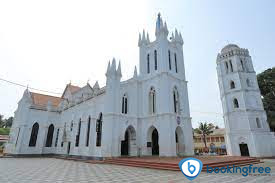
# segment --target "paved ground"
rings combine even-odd
[[[62,182],[71,183],[100,182],[98,183],[109,182],[150,182],[154,183],[163,182],[167,182],[171,183],[176,182],[188,182],[181,172],[168,171],[147,169],[130,167],[113,165],[97,164],[90,164],[82,162],[69,161],[65,160],[49,158],[0,158],[0,183],[60,183]],[[233,183],[242,182],[240,183],[249,182],[263,183],[268,182],[275,182],[275,159],[271,160],[265,160],[264,166],[270,166],[272,169],[272,174],[269,176],[251,176],[243,177],[242,175],[222,174],[213,174],[201,173],[193,182],[216,182],[220,183],[235,182]]]

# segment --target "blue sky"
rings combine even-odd
[[[271,67],[275,66],[274,45],[275,41],[275,2],[271,0],[261,1],[247,0],[239,1],[235,0],[227,1],[218,0],[204,1],[194,0],[148,1],[144,0],[134,1],[119,0],[115,1],[101,0],[96,3],[89,1],[51,1],[0,1],[0,60],[1,68],[0,77],[24,84],[32,87],[61,93],[68,81],[81,86],[89,80],[92,86],[97,79],[101,86],[105,85],[105,73],[108,61],[114,57],[121,60],[122,64],[123,80],[133,77],[134,65],[138,65],[138,33],[144,29],[150,33],[150,38],[154,40],[155,23],[158,11],[162,14],[163,19],[167,22],[170,32],[176,28],[181,32],[184,40],[184,49],[186,76],[188,81],[189,99],[193,126],[202,121],[213,122],[223,127],[222,112],[218,87],[216,71],[216,55],[227,43],[234,43],[249,50],[257,73]],[[17,107],[17,103],[23,94],[24,88],[0,82],[0,114],[4,114],[6,117],[11,116]]]

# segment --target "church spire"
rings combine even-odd
[[[158,15],[156,25],[156,37],[158,33],[159,33],[163,26],[163,22],[161,16],[161,15],[159,12]]]
[[[167,26],[165,21],[165,24],[163,24],[163,19],[162,21],[161,15],[159,12],[158,15],[156,25],[156,29],[155,34],[157,39],[160,35],[164,35],[166,38],[168,35],[168,31]]]

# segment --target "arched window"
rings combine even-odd
[[[168,52],[168,56],[169,66],[169,70],[171,70],[171,54],[169,49]]]
[[[39,130],[39,124],[36,122],[32,127],[31,136],[30,137],[29,146],[32,147],[36,146],[36,143]]]
[[[89,115],[87,126],[86,140],[86,145],[88,148],[89,144],[90,132],[90,128],[91,118]]]
[[[150,56],[148,52],[147,57],[147,73],[150,73]]]
[[[225,62],[226,72],[227,74],[229,71],[229,69],[228,62]]]
[[[242,71],[245,71],[245,69],[244,65],[243,60],[240,60],[241,65],[242,69]]]
[[[157,52],[158,51],[154,50],[154,56],[155,66],[155,70],[157,70]]]
[[[235,97],[233,101],[234,105],[234,108],[239,108],[239,104],[237,99]]]
[[[101,146],[101,142],[102,130],[102,113],[100,113],[99,116],[98,120],[97,118],[96,129],[97,135],[96,142],[96,146]]]
[[[247,86],[250,87],[251,85],[251,83],[249,79],[247,77],[246,82]]]
[[[256,118],[256,122],[257,128],[261,128],[261,124],[259,118]]]
[[[47,137],[46,141],[46,145],[44,146],[48,147],[51,147],[52,145],[53,136],[54,130],[54,126],[55,125],[51,124],[48,129]]]
[[[75,146],[78,147],[79,145],[80,138],[81,126],[81,117],[78,124],[78,131],[76,137],[76,141]]]
[[[122,112],[123,114],[127,114],[128,110],[128,101],[127,96],[125,93],[122,98]]]
[[[152,86],[149,93],[149,112],[150,114],[154,114],[156,111],[156,95],[155,90]]]
[[[176,74],[178,72],[177,61],[177,56],[175,52],[174,54],[175,64],[175,68]]]
[[[229,60],[230,68],[231,72],[233,72],[233,67],[232,62],[233,61]]]
[[[59,129],[58,127],[57,131],[55,143],[55,147],[57,147],[58,143],[59,133]]]
[[[73,129],[73,121],[71,122],[70,131],[74,130]]]
[[[173,97],[174,111],[175,113],[179,114],[180,110],[180,109],[179,94],[176,87],[175,87],[173,91]]]
[[[234,81],[231,81],[230,84],[230,88],[233,89],[235,88],[235,84]]]

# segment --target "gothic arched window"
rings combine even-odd
[[[147,73],[150,73],[150,56],[148,52],[147,57]]]
[[[257,128],[261,128],[261,124],[259,118],[256,118],[256,122]]]
[[[73,121],[71,122],[70,131],[74,130],[73,129]]]
[[[53,136],[54,132],[54,126],[55,125],[51,124],[48,129],[47,137],[46,141],[46,145],[44,146],[48,147],[51,147],[52,145]]]
[[[128,99],[126,94],[124,94],[122,98],[122,112],[123,114],[127,114],[128,110]]]
[[[154,56],[155,66],[155,70],[157,70],[157,52],[158,51],[154,50]]]
[[[58,144],[59,132],[60,131],[59,128],[57,130],[55,142],[55,146],[56,148]]]
[[[100,113],[99,116],[98,120],[97,118],[96,127],[97,136],[96,141],[96,146],[101,146],[101,142],[102,130],[102,113]]]
[[[149,93],[149,112],[150,114],[154,114],[156,111],[156,95],[155,90],[152,86]]]
[[[177,61],[177,56],[175,52],[174,54],[175,64],[175,68],[176,74],[178,72]]]
[[[229,60],[230,68],[231,72],[233,72],[233,67],[232,62],[233,61]]]
[[[237,99],[235,97],[233,101],[234,107],[235,108],[239,108],[239,104]]]
[[[225,62],[226,72],[227,74],[229,71],[229,69],[228,62]]]
[[[39,124],[36,122],[32,127],[31,136],[30,137],[29,146],[32,147],[36,146],[36,143],[39,130]]]
[[[75,146],[78,147],[79,145],[80,138],[81,126],[81,117],[78,124],[78,131],[76,137],[76,141]]]
[[[86,145],[88,148],[89,144],[90,132],[90,128],[91,118],[89,115],[87,126],[86,139]]]
[[[173,100],[174,108],[174,112],[178,114],[180,113],[180,109],[179,94],[177,88],[175,87],[173,91]]]
[[[230,89],[234,89],[235,88],[235,84],[234,81],[231,81],[230,84]]]
[[[169,70],[171,70],[171,54],[169,49],[168,52],[168,56],[169,66]]]
[[[245,71],[245,69],[244,65],[243,60],[240,60],[241,65],[242,69],[242,71]]]

